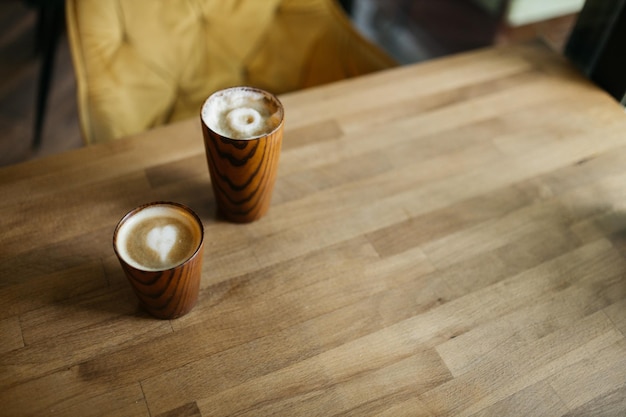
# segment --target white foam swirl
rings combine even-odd
[[[217,92],[207,99],[202,108],[202,117],[205,124],[212,130],[223,136],[234,139],[252,139],[270,133],[281,123],[282,113],[263,93],[251,89],[235,87]]]
[[[243,107],[231,110],[227,115],[226,118],[227,123],[231,130],[241,137],[248,137],[257,135],[260,128],[263,128],[262,124],[263,122],[262,117],[258,111],[252,108]]]

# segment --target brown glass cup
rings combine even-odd
[[[283,134],[284,112],[283,106],[275,96],[263,90],[250,87],[233,87],[215,93],[208,98],[201,112],[201,121],[207,161],[210,174],[212,187],[218,210],[227,220],[240,223],[251,222],[264,216],[268,211],[276,178]],[[253,137],[235,139],[217,131],[208,125],[204,117],[205,111],[209,112],[211,99],[218,95],[233,91],[241,91],[261,94],[265,103],[275,115],[276,125],[271,131]]]
[[[162,319],[173,319],[189,313],[197,302],[201,278],[204,242],[204,230],[201,220],[191,209],[181,204],[170,202],[154,202],[134,208],[120,220],[113,235],[113,249],[142,307],[153,316]],[[178,239],[186,243],[179,259],[164,265],[151,264],[147,261],[161,260],[161,253],[175,253]],[[158,237],[152,240],[153,246],[141,248],[137,242],[147,243],[151,234]],[[171,223],[179,221],[177,232],[172,232]],[[173,244],[169,233],[174,233],[175,241]],[[134,246],[141,249],[129,249]]]

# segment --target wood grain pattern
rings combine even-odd
[[[236,225],[215,216],[216,204],[207,170],[200,122],[192,119],[120,141],[0,169],[0,304],[0,415],[129,416],[339,416],[621,416],[626,414],[626,192],[626,121],[622,107],[543,45],[527,44],[462,54],[282,96],[287,118],[282,153],[271,208],[260,221]],[[141,310],[110,245],[117,220],[133,207],[154,200],[177,201],[194,209],[205,227],[203,272],[198,303],[189,314],[171,321],[155,320]]]
[[[244,223],[258,220],[266,214],[270,206],[274,186],[277,174],[283,136],[284,120],[284,110],[279,100],[269,92],[250,87],[243,87],[243,91],[263,94],[265,104],[271,109],[269,114],[278,116],[279,124],[270,132],[261,136],[247,139],[234,139],[226,136],[209,128],[201,115],[201,122],[207,161],[213,191],[220,214],[230,221]]]
[[[192,210],[187,207],[175,202],[151,202],[133,209],[120,220],[113,234],[113,248],[134,292],[137,297],[142,308],[155,317],[162,319],[176,319],[190,312],[196,304],[198,298],[201,279],[204,247],[204,232],[202,222]],[[126,256],[122,255],[126,249],[119,250],[124,244],[119,243],[123,225],[143,210],[156,206],[171,208],[183,211],[197,230],[197,235],[193,232],[187,236],[190,240],[197,236],[197,244],[191,247],[191,256],[187,258],[188,253],[177,262],[180,264],[159,270],[143,269],[144,264],[133,265],[128,258],[134,258],[129,250]],[[179,230],[174,246],[186,242]],[[154,222],[150,227],[150,232],[155,231]],[[174,250],[170,247],[165,254]],[[182,223],[179,227],[186,228]]]

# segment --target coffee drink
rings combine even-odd
[[[277,174],[284,127],[284,109],[278,98],[266,91],[252,87],[243,86],[229,88],[213,93],[205,102],[201,110],[201,122],[207,160],[213,192],[218,210],[227,220],[235,222],[250,222],[262,218],[269,209],[273,189]]]
[[[129,264],[138,269],[149,271],[167,270],[182,263],[192,256],[199,246],[201,239],[201,231],[195,219],[187,212],[181,208],[169,205],[152,205],[141,210],[124,221],[120,226],[117,233],[116,248],[120,256]]]
[[[209,97],[203,105],[201,113],[203,121],[210,129],[225,137],[233,139],[253,139],[270,133],[277,128],[282,119],[281,108],[277,105],[276,101],[260,90],[244,87],[237,87],[220,91]]]
[[[204,229],[201,221],[191,209],[181,204],[172,202],[154,202],[133,209],[120,220],[113,235],[113,247],[122,268],[143,308],[153,316],[163,319],[173,319],[189,313],[197,302],[202,274],[204,239]]]

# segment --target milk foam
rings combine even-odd
[[[169,224],[162,227],[155,227],[150,230],[146,237],[146,245],[157,253],[162,262],[166,263],[171,250],[178,240],[179,230],[174,226]]]
[[[223,136],[233,139],[252,139],[272,132],[280,124],[282,116],[280,108],[261,92],[245,88],[236,87],[218,92],[209,97],[203,105],[201,113],[204,123],[212,130]]]
[[[138,269],[145,270],[159,270],[168,269],[184,262],[191,256],[199,245],[201,240],[200,231],[194,218],[189,214],[181,209],[163,205],[155,205],[141,210],[125,221],[118,230],[116,241],[116,249],[125,262]],[[159,220],[159,224],[152,227],[139,242],[147,249],[155,251],[162,264],[157,267],[152,267],[143,263],[133,257],[129,248],[131,238],[135,239],[138,227],[149,220]],[[193,241],[191,245],[192,249],[188,255],[181,259],[168,259],[174,247],[181,244],[180,239],[183,234],[192,236]],[[179,230],[177,224],[189,230]]]

